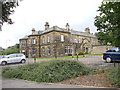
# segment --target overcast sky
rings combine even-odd
[[[100,6],[102,1],[103,0],[24,0],[18,4],[21,4],[15,9],[15,13],[12,15],[11,16],[12,19],[15,23],[12,25],[4,24],[2,28],[2,31],[0,31],[0,47],[6,48],[6,47],[14,45],[17,43],[19,43],[19,39],[27,35],[31,34],[31,29],[34,28],[37,30],[44,30],[44,26],[45,22],[49,22],[50,27],[57,25],[58,26],[62,28],[65,28],[66,23],[69,23],[71,29],[75,30],[84,31],[85,28],[88,27],[90,28],[92,33],[96,32],[96,28],[94,25],[94,18],[97,14],[98,6]]]

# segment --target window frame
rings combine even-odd
[[[47,42],[50,43],[50,36],[48,34],[47,38]]]
[[[36,48],[32,48],[32,52],[31,53],[32,55],[36,55]]]
[[[72,46],[70,45],[66,45],[65,48],[65,54],[72,54],[73,50],[72,52]]]
[[[34,38],[32,38],[32,44],[36,44],[36,39]]]
[[[51,55],[51,50],[49,46],[48,49],[48,55]]]
[[[46,48],[42,47],[42,56],[45,56],[45,49]]]
[[[61,42],[62,42],[66,41],[64,39],[64,35],[61,35]]]
[[[23,40],[21,43],[21,47],[24,48],[25,46],[25,42]]]
[[[42,36],[42,44],[46,43],[45,42],[45,36]]]

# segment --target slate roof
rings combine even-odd
[[[70,30],[70,33],[74,35],[77,35],[90,37],[96,37],[96,36],[90,33],[82,32],[74,30]]]
[[[28,39],[28,35],[24,36],[26,37],[20,38],[23,39]]]
[[[77,31],[77,30],[70,30],[70,31],[68,31],[65,28],[61,28],[57,26],[53,26],[53,27],[49,28],[47,30],[39,30],[39,31],[35,31],[35,33],[34,34],[31,34],[31,35],[41,35],[52,31],[61,31],[61,32],[66,32],[72,34],[73,35],[87,36],[87,37],[96,37],[96,36],[90,33],[82,32],[81,31]],[[28,38],[28,35],[25,36],[24,38],[21,38],[21,39],[27,39]],[[29,36],[30,36],[30,35]]]
[[[59,26],[54,26],[50,28],[49,28],[46,30],[42,31],[41,35],[42,34],[47,33],[54,30],[57,31],[68,32],[66,29],[58,27]]]

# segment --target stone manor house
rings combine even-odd
[[[50,27],[48,22],[46,22],[45,25],[45,30],[41,30],[37,31],[33,28],[32,30],[32,34],[24,37],[19,40],[20,42],[20,52],[25,54],[26,56],[33,57],[45,57],[64,56],[80,54],[90,54],[92,50],[93,46],[98,45],[98,40],[96,36],[92,33],[91,33],[89,28],[85,28],[85,31],[83,32],[75,30],[70,29],[70,25],[67,23],[65,28],[61,28],[57,26]]]

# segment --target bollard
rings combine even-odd
[[[36,62],[36,58],[34,58],[34,64]]]
[[[115,60],[113,60],[114,64],[114,68],[115,66]]]
[[[78,60],[78,54],[77,56],[77,62]]]

